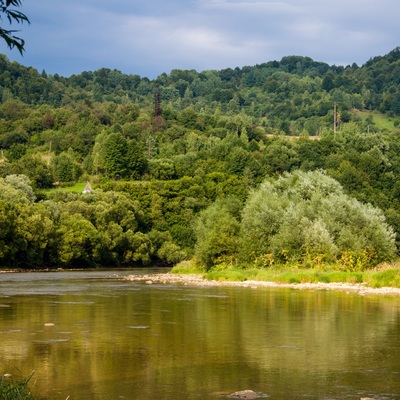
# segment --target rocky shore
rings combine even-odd
[[[371,294],[382,295],[392,295],[396,296],[400,295],[400,288],[385,287],[379,288],[374,288],[368,287],[364,284],[332,283],[300,283],[292,284],[250,280],[242,282],[232,281],[219,281],[203,279],[201,275],[191,274],[180,274],[162,273],[160,274],[130,275],[122,278],[130,281],[143,282],[147,284],[179,284],[187,286],[201,286],[205,287],[216,286],[228,286],[247,287],[256,289],[260,287],[279,288],[287,288],[303,290],[330,290],[343,291],[351,293],[357,293],[361,295]]]

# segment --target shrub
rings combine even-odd
[[[346,195],[338,182],[319,171],[307,172],[298,171],[284,175],[275,182],[266,181],[250,195],[243,209],[240,233],[240,259],[243,263],[261,259],[266,255],[277,264],[295,264],[312,267],[316,267],[326,264],[341,263],[346,271],[360,270],[374,266],[383,261],[392,260],[395,255],[395,235],[393,230],[386,222],[382,211],[368,204],[364,204]]]

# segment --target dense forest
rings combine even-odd
[[[272,265],[287,264],[308,267],[325,264],[348,270],[364,269],[397,259],[400,248],[400,47],[386,55],[372,58],[365,65],[336,66],[314,61],[308,57],[292,56],[254,66],[216,71],[173,70],[153,80],[105,68],[65,77],[23,66],[0,55],[0,266],[27,268],[169,265],[190,259],[207,268],[228,265],[267,267]],[[77,182],[90,182],[94,190],[86,194],[72,189]]]

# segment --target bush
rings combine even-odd
[[[241,205],[239,201],[235,198],[226,198],[224,199],[219,199],[205,210],[200,213],[195,228],[197,240],[195,251],[197,257],[201,263],[208,267],[214,266],[217,262],[226,262],[234,259],[238,246],[238,236],[240,225],[237,218]]]
[[[205,268],[197,263],[195,258],[191,259],[193,260],[184,260],[182,261],[172,268],[171,273],[182,274],[199,274],[204,273],[206,272]]]
[[[294,264],[311,267],[333,264],[341,264],[346,271],[362,270],[374,266],[383,261],[391,261],[395,255],[395,235],[393,230],[386,222],[382,211],[368,204],[363,204],[357,200],[346,195],[338,182],[319,171],[307,172],[297,171],[290,174],[286,174],[274,182],[264,181],[259,189],[250,194],[243,210],[240,232],[240,261],[253,263],[266,255],[277,264]]]

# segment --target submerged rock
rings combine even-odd
[[[235,392],[227,396],[228,398],[247,399],[256,399],[258,398],[258,394],[255,392],[251,390],[245,390],[241,391]]]

